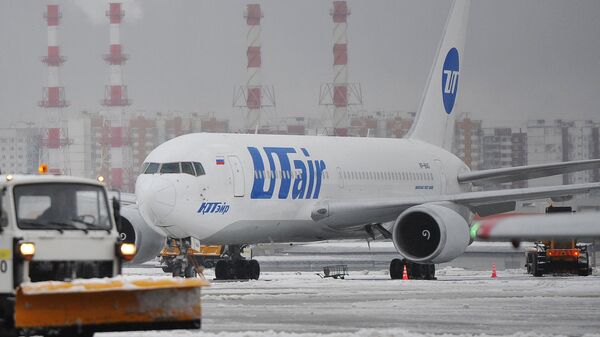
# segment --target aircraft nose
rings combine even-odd
[[[144,181],[138,181],[138,185],[136,187],[136,191],[139,209],[143,217],[147,217],[153,224],[160,225],[161,220],[165,219],[174,209],[176,200],[176,192],[174,184],[167,179],[160,177],[152,177],[149,179],[144,179]]]

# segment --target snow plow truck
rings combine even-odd
[[[179,329],[199,329],[201,321],[200,289],[208,283],[200,278],[123,278],[121,274],[123,263],[134,258],[136,251],[135,245],[120,241],[118,222],[120,207],[116,199],[110,200],[101,178],[97,180],[41,174],[37,175],[1,175],[0,181],[0,337],[41,335],[50,336],[93,336],[95,332]]]

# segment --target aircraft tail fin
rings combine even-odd
[[[429,79],[418,111],[412,127],[407,136],[408,138],[421,140],[449,150],[451,148],[454,131],[455,111],[454,107],[458,96],[460,69],[465,41],[467,24],[470,4],[470,0],[455,0],[447,20],[436,58],[430,72]]]

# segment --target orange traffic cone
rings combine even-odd
[[[492,265],[492,271],[491,278],[497,278],[497,274],[496,265],[494,262]]]
[[[404,264],[404,266],[402,280],[407,280],[409,279],[408,276],[406,264]]]

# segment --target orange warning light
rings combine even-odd
[[[45,164],[40,164],[38,168],[38,173],[43,174],[47,174],[48,172],[48,165],[44,163]]]

